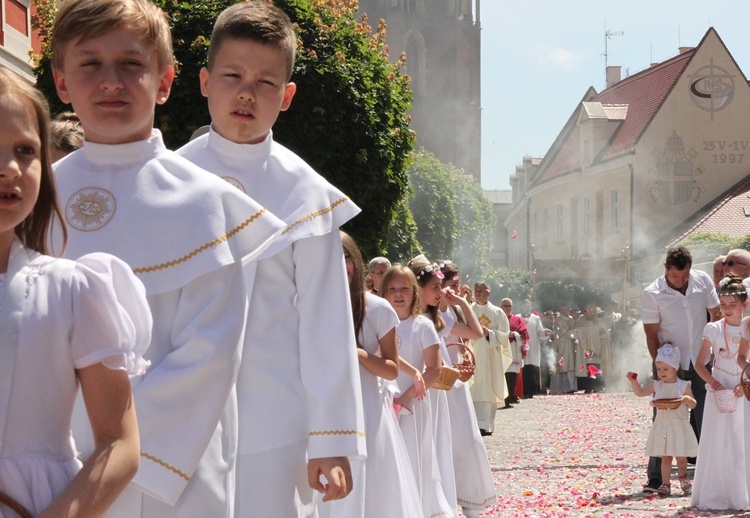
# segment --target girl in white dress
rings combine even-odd
[[[654,395],[651,405],[655,405],[653,401],[661,399],[682,399],[679,407],[675,409],[657,409],[656,417],[653,422],[646,446],[646,455],[661,457],[661,470],[663,483],[658,489],[659,494],[666,496],[671,494],[671,478],[672,460],[675,459],[678,467],[678,478],[684,495],[690,493],[691,485],[687,477],[687,457],[696,456],[698,447],[697,440],[689,422],[688,408],[693,409],[697,404],[690,387],[690,382],[679,379],[677,375],[680,367],[680,350],[667,342],[658,349],[655,361],[658,379],[641,388],[637,381],[637,374],[628,371],[627,375],[635,395],[640,397]]]
[[[746,466],[744,436],[744,405],[735,399],[743,395],[739,387],[741,369],[736,362],[741,340],[740,328],[743,310],[749,304],[746,290],[740,277],[731,276],[723,278],[717,287],[723,319],[706,324],[701,349],[696,359],[695,370],[706,383],[707,391],[693,489],[692,504],[702,509],[727,509],[744,510],[750,508],[750,497],[744,477],[738,477],[737,473],[745,473]],[[711,354],[713,358],[713,367],[711,372],[704,366]]]
[[[742,367],[738,365],[742,349],[742,311],[748,306],[746,289],[739,277],[732,276],[722,279],[717,287],[723,319],[706,325],[701,349],[696,360],[696,371],[706,383],[707,391],[700,444],[693,489],[692,504],[703,509],[728,509],[745,510],[750,506],[750,494],[744,477],[736,475],[745,472],[747,468],[744,423],[747,411],[744,405],[736,399],[742,396],[739,384]],[[704,365],[711,355],[713,367],[711,373]]]
[[[399,357],[399,372],[397,382],[400,393],[394,400],[394,407],[398,411],[399,423],[420,494],[424,518],[433,516],[433,499],[440,499],[441,493],[434,495],[434,448],[433,425],[430,398],[425,389],[431,387],[440,374],[442,364],[437,333],[431,321],[419,313],[419,290],[415,277],[409,268],[397,265],[389,269],[382,278],[380,291],[396,312],[400,321],[396,334]],[[443,495],[444,508],[448,506]]]
[[[446,391],[434,388],[429,391],[431,402],[436,465],[438,469],[435,474],[433,494],[433,507],[432,511],[434,516],[458,516],[457,492],[453,456],[452,427]],[[422,254],[410,261],[409,266],[414,274],[419,286],[419,303],[421,312],[432,321],[438,334],[442,364],[451,365],[451,361],[446,348],[444,338],[445,333],[451,331],[439,311],[440,300],[444,295],[442,288],[443,275],[438,265],[430,262]],[[449,303],[456,302],[449,298]]]
[[[341,236],[349,285],[357,343],[368,455],[366,461],[351,461],[354,484],[352,492],[344,499],[326,502],[319,496],[318,509],[319,517],[410,518],[422,516],[423,512],[414,474],[388,391],[382,390],[380,380],[395,380],[398,374],[398,349],[396,343],[396,330],[400,319],[386,299],[365,292],[363,260],[359,249],[354,241],[348,234],[341,232]]]
[[[141,374],[148,364],[140,357],[150,342],[151,318],[143,287],[125,263],[107,254],[89,254],[74,262],[47,256],[48,231],[55,218],[62,225],[49,158],[49,112],[44,98],[17,75],[0,66],[0,192],[0,344],[0,491],[4,505],[0,505],[0,517],[17,516],[24,507],[29,516],[47,517],[100,516],[133,477],[138,467],[140,450],[138,429],[128,374]],[[79,383],[91,423],[96,449],[82,466],[71,437],[70,420]]]
[[[457,500],[466,518],[477,518],[482,510],[496,501],[495,487],[485,445],[476,422],[476,415],[468,383],[457,382],[455,387],[446,393],[451,419],[451,428],[453,444],[453,458],[456,482]],[[481,327],[474,313],[463,298],[457,295],[460,291],[460,271],[457,265],[449,261],[442,261],[439,266],[444,276],[442,284],[447,295],[441,301],[441,315],[445,321],[448,334],[442,338],[446,344],[466,340],[464,347],[471,348],[469,340],[483,337]],[[450,362],[458,361],[458,347],[449,347]],[[449,303],[449,298],[457,302],[457,304]]]

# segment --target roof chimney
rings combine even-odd
[[[687,47],[678,47],[679,53],[680,54],[682,54],[686,52],[694,49],[694,47],[689,47],[685,46]]]
[[[606,71],[606,87],[608,88],[619,82],[621,79],[621,66],[607,66]]]

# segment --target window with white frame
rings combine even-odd
[[[564,206],[562,203],[558,203],[556,207],[556,241],[560,242],[564,241]]]
[[[544,207],[542,215],[542,243],[545,247],[548,243],[549,231],[549,218],[548,209]]]

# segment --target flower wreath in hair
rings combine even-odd
[[[442,271],[445,267],[450,265],[454,263],[450,260],[447,259],[442,262],[437,264],[437,265],[441,272],[442,274]],[[456,281],[460,281],[460,276],[456,275],[451,279]],[[443,272],[443,276],[445,275]]]
[[[435,276],[440,279],[444,279],[444,275],[441,270],[439,265],[435,263],[430,263],[424,255],[420,254],[411,260],[408,264],[409,267],[417,267],[421,269],[416,274],[415,276],[418,282],[425,276],[429,274]]]
[[[731,282],[742,281],[738,277],[732,276],[727,276],[722,278],[718,284],[716,289],[717,293],[721,296],[746,295],[747,292],[743,284],[743,289],[737,289],[729,291],[728,292],[727,288]]]

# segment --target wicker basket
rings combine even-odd
[[[730,413],[736,411],[737,399],[738,399],[734,394],[734,390],[723,389],[725,390],[717,390],[713,391],[714,396],[717,407],[720,413]]]
[[[657,399],[653,400],[654,405],[657,409],[664,410],[674,410],[680,407],[682,403],[682,398],[674,398],[670,399]]]
[[[458,379],[460,374],[459,370],[448,366],[443,364],[440,375],[431,387],[442,390],[449,390],[453,388],[454,384]]]
[[[740,384],[746,399],[750,401],[750,380],[745,376],[750,376],[750,373],[748,373],[748,368],[750,368],[750,364],[748,364],[743,370],[740,377]]]
[[[464,343],[460,342],[454,342],[446,344],[446,347],[457,346],[459,351],[459,362],[453,364],[453,367],[459,371],[459,375],[458,379],[463,382],[467,382],[473,375],[475,371],[476,365],[475,357],[470,348],[466,347]]]
[[[21,518],[33,518],[32,514],[18,502],[14,499],[5,493],[0,490],[0,503],[4,507],[8,508]]]

